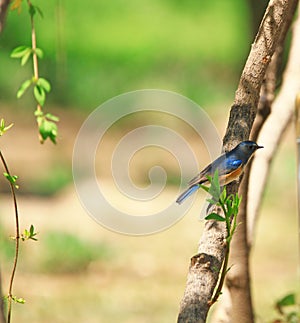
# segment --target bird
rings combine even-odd
[[[263,146],[259,146],[256,142],[247,140],[241,142],[234,148],[230,151],[223,154],[206,167],[196,176],[188,183],[188,188],[176,199],[176,203],[180,204],[199,189],[201,184],[209,183],[208,176],[212,177],[217,169],[218,171],[219,181],[222,186],[227,184],[237,179],[243,172],[244,168],[253,155],[256,150],[259,149],[264,148]]]

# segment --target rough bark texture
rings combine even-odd
[[[254,321],[251,293],[251,283],[249,265],[249,258],[250,250],[247,232],[248,234],[247,226],[248,222],[247,215],[248,195],[247,197],[250,169],[251,165],[248,165],[238,194],[243,197],[238,218],[239,226],[232,243],[230,259],[229,263],[234,264],[232,268],[228,273],[226,282],[230,293],[232,307],[231,312],[231,317],[230,322],[235,323],[243,322],[245,323]],[[256,141],[259,131],[262,127],[273,99],[276,85],[276,76],[280,62],[284,41],[296,9],[296,1],[294,1],[294,5],[288,8],[286,17],[283,24],[278,41],[275,54],[266,72],[266,76],[261,93],[265,95],[265,99],[260,100],[259,110],[260,114],[257,115],[251,133],[251,139]]]
[[[249,182],[248,200],[252,202],[248,204],[248,216],[249,220],[248,227],[248,235],[250,240],[253,235],[253,230],[254,230],[262,195],[269,173],[269,167],[272,160],[278,147],[279,142],[294,112],[295,99],[300,90],[300,19],[299,15],[293,27],[293,32],[289,59],[285,70],[281,89],[272,106],[272,112],[263,126],[260,132],[258,139],[265,147],[259,155],[257,155],[253,162]],[[256,181],[258,177],[260,180]]]
[[[266,8],[268,3],[268,0],[248,0],[249,12],[250,10],[251,27],[253,38],[256,34],[261,21]]]
[[[271,0],[269,4],[252,47],[242,74],[240,80],[233,105],[231,109],[228,125],[224,139],[224,146],[225,150],[231,149],[239,142],[248,138],[249,136],[256,113],[260,90],[265,74],[268,65],[275,50],[283,25],[288,13],[295,1],[281,0]],[[225,248],[224,240],[225,238],[225,228],[223,223],[216,223],[213,221],[207,221],[198,249],[198,257],[192,259],[190,264],[186,288],[180,306],[178,322],[205,322],[209,308],[209,301],[211,298],[218,279],[218,273],[224,260]],[[229,192],[237,192],[238,186],[237,182],[227,186]],[[253,322],[241,319],[234,322]]]

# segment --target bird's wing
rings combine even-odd
[[[227,154],[223,154],[212,163],[210,164],[189,182],[189,186],[191,186],[197,184],[201,184],[207,182],[207,176],[213,176],[215,171],[218,169],[218,173],[220,177],[221,176],[229,174],[233,171],[235,170],[242,165],[242,160],[234,158],[234,156],[231,156]]]

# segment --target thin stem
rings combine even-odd
[[[230,249],[230,243],[226,241],[226,245],[225,256],[222,268],[222,270],[217,288],[209,304],[211,306],[215,303],[216,303],[221,293],[224,283],[227,272],[228,263],[229,259]]]
[[[215,302],[216,303],[221,293],[224,283],[227,272],[228,262],[229,260],[231,236],[231,227],[230,220],[227,214],[228,213],[225,207],[224,203],[223,203],[219,201],[219,203],[221,207],[225,217],[226,221],[226,232],[227,230],[226,244],[225,255],[223,263],[219,281],[216,289],[213,296],[210,301],[208,306],[212,306]]]
[[[19,251],[19,243],[20,235],[19,226],[19,222],[18,209],[15,188],[12,182],[10,181],[9,181],[11,192],[13,199],[14,208],[15,212],[15,223],[16,225],[15,230],[16,234],[15,237],[15,253],[12,271],[11,274],[9,285],[8,298],[8,317],[7,322],[10,323],[11,321],[12,304],[13,298],[12,292],[14,279],[16,271],[18,259]],[[0,157],[6,173],[11,176],[6,161],[0,149]]]
[[[34,18],[33,14],[30,15],[31,25],[31,30],[32,46],[32,50],[33,62],[34,78],[36,82],[39,78],[38,59],[36,52],[36,47],[37,49],[36,42],[36,35],[34,23]],[[37,106],[37,110],[40,111],[42,110],[41,106],[38,102]],[[29,8],[32,7],[32,2],[31,4],[30,0],[27,0],[27,1]]]

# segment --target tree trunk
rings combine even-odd
[[[227,129],[224,139],[224,146],[225,150],[231,149],[239,142],[248,138],[250,134],[251,129],[256,113],[260,90],[267,67],[278,43],[281,30],[288,13],[294,2],[286,0],[271,0],[269,4],[252,47],[242,74],[231,111]],[[181,302],[179,311],[178,322],[205,322],[209,308],[209,303],[218,280],[218,274],[224,259],[226,245],[224,242],[226,235],[224,223],[212,221],[207,221],[200,241],[197,255],[191,259],[185,292]],[[238,183],[231,183],[227,188],[229,193],[238,191]],[[239,320],[238,322],[246,323],[247,321]]]
[[[249,176],[251,165],[248,165],[239,191],[239,195],[243,197],[239,212],[238,219],[239,226],[232,243],[231,253],[229,263],[233,265],[226,278],[226,283],[230,293],[232,307],[231,312],[231,318],[230,322],[234,323],[245,322],[254,322],[253,308],[251,294],[251,284],[249,264],[249,260],[250,248],[248,240],[248,229],[247,207],[249,199],[247,194],[248,190]],[[292,5],[288,8],[286,17],[283,24],[276,49],[276,55],[272,58],[272,62],[268,68],[264,85],[266,97],[266,106],[267,108],[274,95],[276,83],[276,76],[280,62],[284,41],[296,10],[297,1],[294,1]],[[251,133],[251,139],[256,140],[260,129],[263,124],[264,118],[261,116],[257,118]],[[266,143],[262,142],[264,146]],[[261,144],[260,140],[257,141]]]

